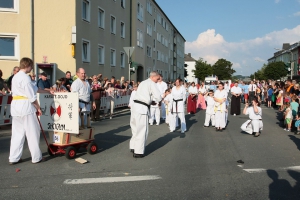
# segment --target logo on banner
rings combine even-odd
[[[51,118],[54,120],[52,121],[57,121],[61,118],[61,114],[62,108],[59,102],[55,101],[51,104],[50,111]]]

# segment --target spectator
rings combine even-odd
[[[10,90],[7,86],[4,81],[4,79],[2,79],[3,73],[1,69],[0,72],[0,94],[5,95],[6,95],[6,92],[4,91],[6,91],[10,93]]]
[[[16,73],[18,73],[20,69],[18,66],[15,66],[13,69],[13,74],[8,78],[7,85],[10,90],[11,90],[11,87],[12,79]]]
[[[58,79],[54,85],[51,87],[57,92],[68,92],[67,88],[65,86],[66,80],[67,79],[63,77],[59,79]]]
[[[37,82],[35,79],[36,78],[36,74],[32,72],[32,73],[29,74],[29,75],[31,79],[32,84],[35,86],[36,86]]]
[[[102,74],[98,74],[97,77],[97,78],[101,85],[102,84],[103,86],[103,81]]]
[[[292,109],[290,103],[291,102],[286,102],[285,105],[286,108],[284,114],[285,122],[284,120],[286,127],[284,130],[287,131],[291,131],[292,117]]]
[[[65,75],[66,80],[64,85],[66,89],[70,92],[71,90],[70,89],[73,82],[73,79],[71,77],[71,72],[69,71],[67,71]]]
[[[50,87],[51,87],[49,80],[47,78],[47,74],[45,72],[41,72],[43,73],[40,73],[41,77],[42,78],[37,81],[37,86],[39,89],[46,90],[50,91]]]
[[[295,119],[298,112],[299,105],[298,101],[297,103],[296,101],[298,98],[295,94],[292,98],[291,106],[292,110],[293,119]]]
[[[106,91],[107,101],[106,108],[104,114],[104,119],[105,119],[108,113],[108,109],[110,109],[110,119],[112,119],[113,112],[114,108],[114,92],[115,94],[114,88],[112,84],[113,83],[108,83],[108,88],[104,91]]]
[[[100,112],[101,98],[101,94],[102,88],[98,78],[99,76],[94,75],[92,78],[92,86],[91,86],[93,98],[95,102],[96,106],[96,109],[91,112],[91,120],[94,121],[100,121]]]
[[[114,86],[114,88],[118,89],[122,89],[120,82],[120,80],[117,80]]]
[[[273,89],[272,85],[269,85],[268,88],[267,94],[268,96],[268,100],[267,98],[268,102],[268,107],[271,108],[272,104]]]

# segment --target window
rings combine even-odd
[[[147,23],[147,34],[151,36],[152,36],[152,28],[151,24]]]
[[[0,32],[0,59],[11,60],[19,60],[19,35],[17,34],[1,34]],[[0,1],[1,3],[1,0]]]
[[[137,11],[137,17],[142,23],[143,21],[143,6],[139,3],[138,2]]]
[[[85,62],[90,62],[90,42],[87,40],[83,39],[82,42],[82,61]]]
[[[116,34],[116,18],[113,16],[111,16],[111,33]]]
[[[154,38],[153,43],[153,48],[156,48],[156,40]]]
[[[125,38],[125,23],[123,22],[121,22],[121,37],[124,38]]]
[[[137,46],[142,47],[143,47],[143,32],[139,30],[137,30]]]
[[[104,54],[104,46],[102,45],[98,45],[98,64],[104,64],[104,57],[105,59]]]
[[[160,14],[158,12],[157,17],[158,24],[159,22],[161,25],[162,22],[161,21],[162,19]]]
[[[121,0],[121,7],[124,8],[125,8],[125,0]]]
[[[152,15],[152,5],[150,1],[148,0],[147,3],[147,9],[148,13]]]
[[[19,0],[0,0],[0,12],[19,12]]]
[[[82,19],[87,20],[85,21],[90,21],[90,1],[86,0],[83,0],[82,3]]]
[[[125,56],[124,52],[121,52],[120,57],[120,64],[121,68],[125,68]]]
[[[147,46],[147,55],[148,57],[152,57],[152,48],[149,46]]]
[[[110,56],[110,65],[112,66],[116,66],[116,50],[115,49],[111,49]]]
[[[154,31],[156,31],[156,20],[154,18]]]
[[[98,13],[98,25],[99,27],[104,29],[105,25],[105,13],[103,9],[99,8]]]

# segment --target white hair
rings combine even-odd
[[[157,76],[159,75],[159,73],[155,71],[151,71],[153,72],[150,72],[150,77]]]

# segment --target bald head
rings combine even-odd
[[[154,71],[153,70],[150,74],[150,78],[153,82],[157,83],[160,78],[160,76],[158,72]]]
[[[83,81],[85,80],[85,78],[86,74],[84,69],[83,68],[79,68],[77,71],[77,73],[76,73],[78,78]]]

